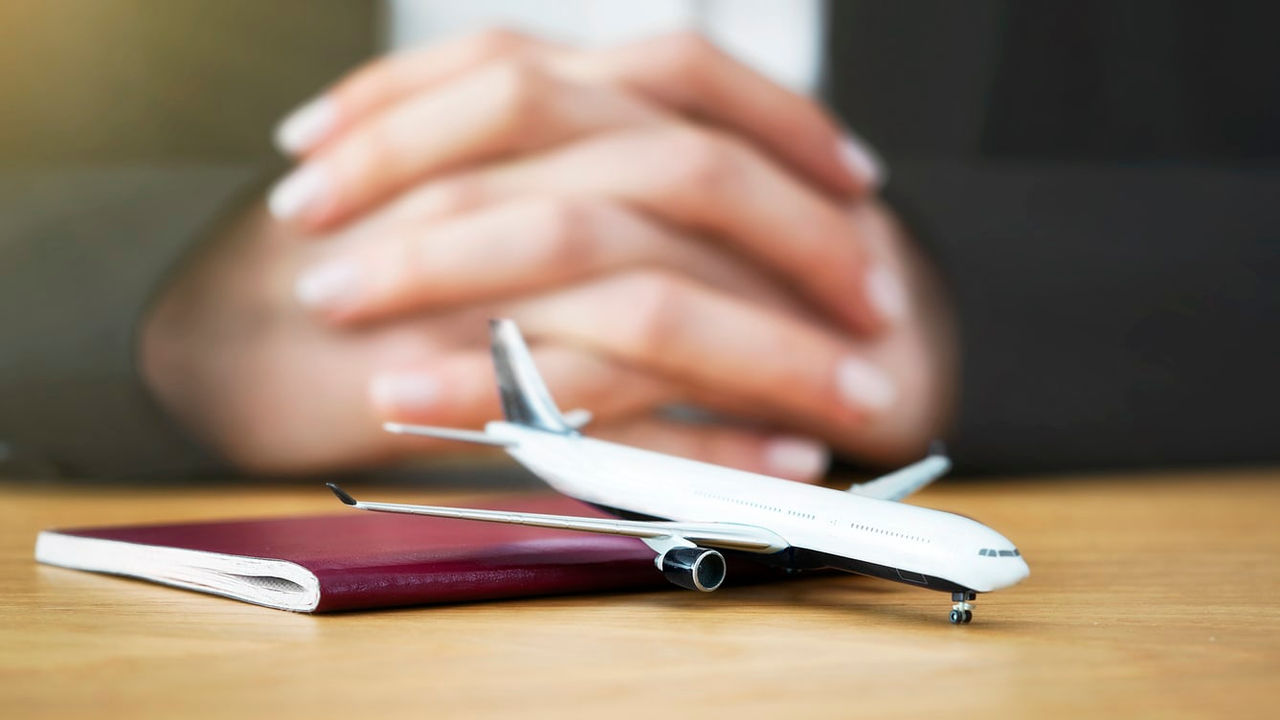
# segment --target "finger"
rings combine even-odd
[[[668,118],[627,94],[599,86],[587,86],[565,82],[543,71],[536,63],[501,60],[474,70],[428,93],[414,95],[364,119],[311,156],[273,188],[268,197],[269,208],[277,219],[295,221],[310,229],[336,223],[375,204],[413,182],[466,165],[498,158],[508,153],[525,152],[609,128],[665,122]]]
[[[465,428],[480,428],[488,421],[502,418],[502,413],[489,354],[480,350],[460,350],[422,361],[381,369],[372,376],[369,386],[369,399],[376,415],[384,420]],[[536,346],[532,350],[535,363],[562,411],[585,407],[600,421],[637,414],[674,400],[680,395],[672,384],[579,348],[553,344]],[[442,446],[448,442],[388,437],[403,451],[419,452],[425,447]]]
[[[529,336],[594,350],[651,373],[670,378],[687,385],[737,397],[848,432],[858,432],[891,410],[897,395],[895,384],[886,372],[869,363],[857,343],[808,322],[702,286],[676,275],[657,271],[636,271],[604,278],[535,298],[514,302],[500,310],[516,320]]]
[[[276,130],[277,145],[288,154],[309,153],[369,115],[498,58],[541,58],[569,77],[620,84],[676,110],[745,134],[796,170],[830,190],[840,193],[857,193],[884,183],[885,169],[879,157],[858,138],[840,131],[835,120],[810,98],[784,89],[726,54],[697,33],[681,33],[598,51],[575,52],[507,30],[489,30],[424,50],[389,55],[365,65],[330,90],[291,114]]]
[[[517,58],[539,49],[548,48],[550,44],[510,30],[490,29],[458,38],[426,48],[384,55],[357,68],[329,89],[292,112],[276,127],[275,146],[288,155],[308,154],[372,113],[413,94],[432,89],[472,69],[501,58]]]
[[[589,53],[561,53],[552,64],[572,77],[618,82],[676,110],[744,134],[799,171],[838,193],[860,193],[879,186],[885,179],[885,169],[878,156],[858,138],[841,132],[835,120],[811,99],[780,86],[723,52],[699,33],[683,32]]]
[[[295,294],[302,303],[332,322],[343,324],[380,319],[415,311],[524,295],[631,267],[663,267],[732,293],[754,298],[757,302],[798,312],[801,306],[783,287],[740,257],[683,234],[627,207],[599,199],[521,198],[422,229],[419,222],[389,233],[383,228],[376,236],[351,238],[326,250],[327,257],[302,271],[295,285]]]
[[[904,285],[886,265],[873,261],[858,227],[834,204],[741,142],[720,134],[686,128],[660,128],[618,132],[584,140],[528,160],[468,174],[425,186],[405,202],[436,209],[458,197],[490,202],[531,192],[568,197],[600,196],[635,205],[672,223],[713,235],[785,278],[801,293],[853,329],[870,334],[901,318],[906,309]]]
[[[742,427],[680,423],[649,418],[592,426],[587,434],[606,440],[751,472],[805,482],[815,482],[822,479],[830,465],[830,451],[822,442],[806,437],[774,434]]]

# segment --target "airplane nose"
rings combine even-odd
[[[1005,561],[992,578],[992,589],[1002,589],[1014,586],[1029,576],[1030,572],[1027,564],[1021,557],[1015,558],[1004,558]]]

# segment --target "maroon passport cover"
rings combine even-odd
[[[654,565],[654,553],[637,539],[483,522],[352,511],[333,515],[159,525],[57,530],[50,534],[289,561],[308,569],[320,582],[320,599],[313,612],[320,612],[665,586],[666,582]],[[562,496],[511,496],[482,503],[483,508],[602,517],[599,511]],[[146,578],[144,572],[119,573]]]

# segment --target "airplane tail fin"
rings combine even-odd
[[[573,423],[565,419],[555,404],[531,357],[530,353],[516,324],[510,319],[495,319],[490,321],[491,351],[504,415],[508,422],[560,434],[573,434],[582,423]]]

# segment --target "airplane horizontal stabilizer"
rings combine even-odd
[[[870,498],[894,501],[901,500],[936,480],[950,470],[951,463],[944,450],[939,446],[932,449],[930,455],[922,460],[868,482],[851,486],[847,492]]]
[[[566,424],[575,430],[580,430],[593,420],[593,414],[588,410],[579,408],[563,412],[562,418]]]
[[[502,447],[510,447],[518,444],[513,440],[496,438],[483,432],[470,430],[430,426],[426,426],[387,422],[382,426],[388,432],[429,437]]]

